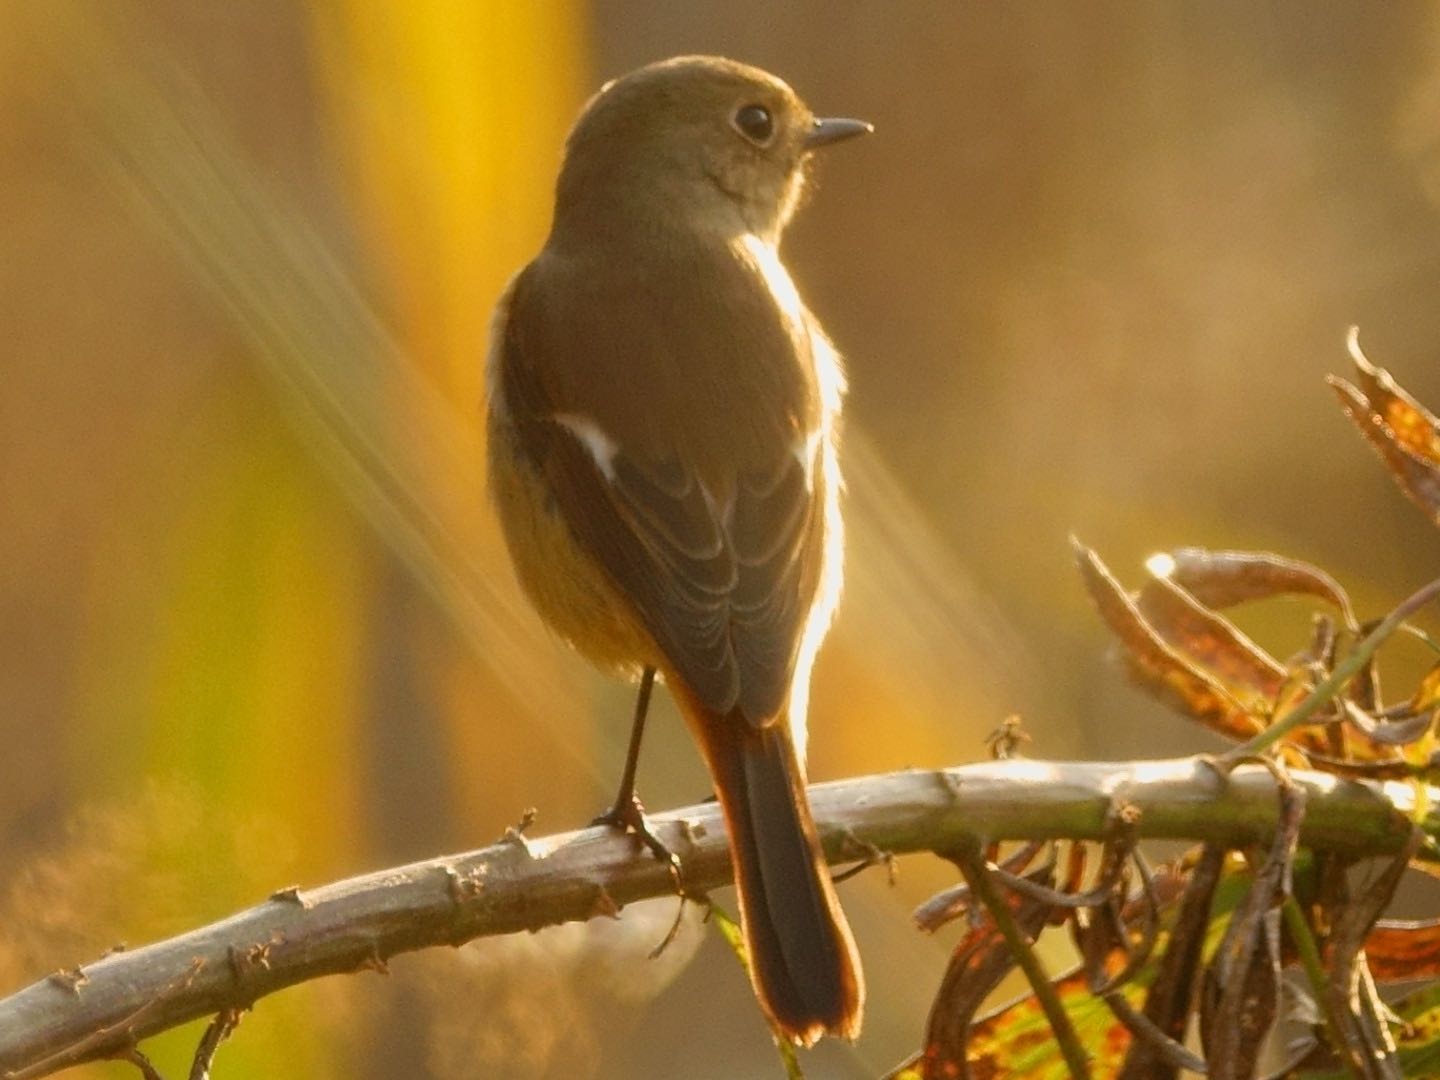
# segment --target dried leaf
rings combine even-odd
[[[1231,927],[1247,926],[1249,930],[1248,946],[1239,962],[1224,976],[1213,965],[1205,971],[1200,1018],[1201,1040],[1206,1059],[1213,1067],[1212,1076],[1238,1079],[1252,1076],[1268,1033],[1274,1022],[1278,1008],[1279,960],[1275,947],[1275,937],[1267,918],[1258,918],[1252,923],[1243,924],[1232,920]]]
[[[1440,1075],[1440,985],[1433,984],[1390,1004],[1390,1011],[1400,1023],[1393,1028],[1397,1043],[1396,1064],[1400,1076],[1419,1080],[1432,1080]],[[1272,1080],[1349,1080],[1355,1073],[1331,1061],[1323,1068],[1318,1061],[1315,1067],[1307,1068],[1304,1063],[1277,1076]]]
[[[1138,684],[1173,707],[1223,735],[1236,740],[1248,739],[1266,725],[1264,720],[1232,695],[1220,681],[1206,674],[1176,651],[1150,626],[1135,603],[1092,550],[1074,542],[1074,549],[1082,578],[1105,623],[1120,641],[1129,671]]]
[[[1374,934],[1379,916],[1389,904],[1410,862],[1424,838],[1424,833],[1417,828],[1412,831],[1405,848],[1388,862],[1383,870],[1371,880],[1360,894],[1340,909],[1331,935],[1332,957],[1332,976],[1337,983],[1343,982]]]
[[[1404,1075],[1408,1077],[1440,1077],[1440,984],[1432,984],[1392,1004],[1391,1009],[1401,1022],[1398,1032],[1398,1057]]]
[[[1287,677],[1285,669],[1230,622],[1202,605],[1167,577],[1155,577],[1138,594],[1137,608],[1141,615],[1162,639],[1188,662],[1225,687],[1228,692],[1249,707],[1262,710],[1277,698]]]
[[[1401,489],[1436,523],[1440,525],[1440,422],[1417,401],[1396,384],[1388,372],[1371,364],[1360,351],[1356,334],[1352,331],[1349,345],[1356,372],[1356,385],[1334,376],[1326,380],[1339,398],[1342,408],[1384,460]]]
[[[1407,711],[1413,714],[1435,711],[1440,708],[1440,664],[1437,664],[1423,677],[1407,707]]]
[[[1335,662],[1325,627],[1311,646],[1323,654],[1288,670],[1230,623],[1181,587],[1169,564],[1150,567],[1157,576],[1133,597],[1123,589],[1093,551],[1073,542],[1083,580],[1104,621],[1119,640],[1126,665],[1136,683],[1178,711],[1229,738],[1243,741],[1282,718],[1308,698],[1318,677],[1309,665],[1317,659],[1324,668]],[[1430,730],[1429,720],[1392,721],[1378,706],[1378,679],[1372,665],[1355,677],[1337,702],[1324,707],[1311,722],[1287,734],[1283,744],[1310,756],[1311,764],[1347,774],[1406,776],[1428,767],[1434,741],[1419,742]],[[1184,549],[1188,578],[1214,599],[1232,600],[1243,595],[1260,595],[1267,580],[1273,588],[1308,583],[1309,591],[1342,605],[1353,623],[1342,591],[1316,570],[1263,554],[1206,552]],[[1348,714],[1350,725],[1325,722],[1340,712]],[[1409,762],[1398,757],[1395,746],[1412,746]],[[1246,568],[1252,569],[1256,579],[1244,585]],[[1205,574],[1218,566],[1213,583]]]
[[[1149,564],[1155,575],[1167,577],[1206,607],[1224,609],[1244,602],[1288,595],[1308,595],[1324,600],[1339,610],[1347,627],[1354,628],[1356,624],[1349,597],[1336,580],[1323,570],[1308,563],[1283,557],[1273,553],[1182,548],[1152,558]]]
[[[973,1080],[1023,1077],[1029,1080],[1070,1080],[1070,1073],[1056,1045],[1047,1020],[1033,995],[1027,995],[972,1024],[969,1041],[969,1077]],[[1056,989],[1080,1041],[1091,1056],[1092,1076],[1101,1077],[1114,1075],[1128,1047],[1131,1035],[1102,999],[1090,992],[1085,972],[1077,970],[1056,981]],[[1121,991],[1137,1007],[1144,988],[1139,980]]]
[[[1404,720],[1385,722],[1373,716],[1351,700],[1343,700],[1342,705],[1347,720],[1369,739],[1382,746],[1404,746],[1415,742],[1427,734],[1431,727],[1433,718],[1427,713]]]
[[[1336,880],[1338,890],[1328,908],[1333,922],[1327,941],[1327,977],[1325,1011],[1330,1020],[1332,1048],[1349,1066],[1353,1074],[1379,1078],[1399,1077],[1395,1045],[1382,1016],[1383,1012],[1363,950],[1381,911],[1388,905],[1424,834],[1413,828],[1405,848],[1393,858],[1354,896],[1346,895],[1346,881]]]

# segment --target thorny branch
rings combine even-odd
[[[190,933],[42,979],[0,1001],[0,1078],[39,1077],[82,1061],[126,1055],[137,1041],[196,1018],[245,1009],[270,992],[324,975],[378,969],[395,953],[611,914],[628,903],[668,894],[674,887],[666,868],[611,829],[590,829],[539,839],[513,835],[487,848],[374,873],[310,890],[284,889],[252,908]],[[1196,759],[1126,763],[1063,763],[1005,760],[934,771],[911,771],[816,785],[810,791],[818,827],[832,861],[843,861],[859,842],[888,852],[947,851],[978,840],[1105,839],[1112,833],[1111,808],[1120,800],[1138,809],[1137,835],[1244,846],[1274,834],[1277,814],[1274,781],[1265,769],[1243,765],[1226,778]],[[1346,781],[1318,773],[1295,772],[1292,779],[1305,790],[1307,810],[1300,841],[1308,846],[1354,856],[1402,851],[1408,843],[1416,789],[1408,784]],[[731,874],[718,807],[705,803],[654,817],[662,840],[684,860],[687,887],[698,893],[726,884]],[[1440,806],[1440,790],[1429,789],[1430,804]],[[1440,820],[1424,825],[1433,836]]]

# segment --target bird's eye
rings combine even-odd
[[[742,107],[736,112],[733,121],[736,128],[749,139],[762,146],[770,140],[774,133],[774,125],[772,115],[768,109],[758,104],[750,104]]]

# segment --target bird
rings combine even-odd
[[[640,680],[629,753],[617,800],[604,820],[635,831],[663,858],[669,855],[648,830],[634,786],[641,734],[656,674],[663,678],[704,755],[726,824],[753,989],[774,1031],[804,1047],[827,1035],[854,1039],[861,1028],[864,988],[859,955],[825,862],[806,795],[805,726],[811,669],[836,607],[842,573],[842,529],[837,448],[845,379],[838,355],[779,257],[781,236],[803,198],[814,151],[873,130],[864,120],[818,117],[784,81],[763,70],[721,57],[685,55],[650,64],[605,84],[584,107],[566,139],[548,238],[538,255],[513,278],[497,303],[486,370],[488,486],[519,582],[545,623],[600,669]]]

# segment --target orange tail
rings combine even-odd
[[[704,714],[690,717],[701,739],[727,825],[740,902],[743,934],[749,951],[752,981],[762,1006],[778,1029],[797,1043],[809,1046],[824,1033],[854,1039],[861,1026],[864,990],[856,948],[822,856],[788,726],[783,720],[759,730],[738,713],[726,717]]]

